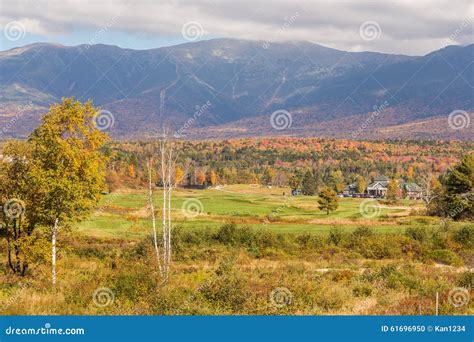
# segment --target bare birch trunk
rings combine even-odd
[[[172,157],[173,153],[171,144],[168,145],[167,168],[167,188],[168,200],[167,211],[168,209],[167,216],[167,238],[166,242],[167,246],[167,257],[166,255],[167,270],[168,272],[171,259],[171,206],[172,184],[172,178],[173,164]]]
[[[167,179],[166,172],[167,174],[166,155],[166,146],[167,148],[166,140],[160,141],[161,163],[161,176],[163,192],[162,218],[163,228],[163,241],[162,239],[163,245],[163,257],[164,271],[162,275],[164,281],[168,280],[167,279],[167,272],[168,268],[167,261],[167,230],[168,232],[167,225]]]
[[[59,223],[59,218],[56,218],[53,228],[52,235],[52,281],[53,287],[56,283],[56,245],[57,231]]]
[[[152,222],[153,236],[155,252],[156,253],[160,275],[162,272],[162,266],[160,258],[160,251],[159,249],[157,236],[156,221],[155,211],[153,201],[152,179],[152,175],[151,170],[152,164],[150,159],[148,162],[148,176],[149,194],[148,199],[152,218]]]
[[[162,239],[161,244],[162,250],[160,250],[156,231],[156,218],[154,213],[154,209],[152,197],[151,166],[149,162],[148,178],[149,176],[149,201],[152,212],[152,221],[154,238],[154,242],[160,269],[160,273],[163,283],[167,283],[171,261],[172,248],[171,243],[171,224],[172,220],[171,205],[173,182],[173,172],[175,161],[173,158],[174,154],[173,145],[164,134],[162,139],[159,141],[160,175],[163,193],[162,202]]]

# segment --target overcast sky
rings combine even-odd
[[[473,43],[474,1],[468,0],[354,1],[301,1],[297,0],[267,1],[256,0],[250,1],[198,0],[193,1],[97,0],[0,0],[0,25],[2,29],[0,51],[37,42],[53,42],[69,45],[103,43],[138,49],[145,49],[192,41],[221,37],[256,39],[269,42],[291,40],[306,40],[342,50],[361,51],[374,51],[415,55],[421,55],[448,45]]]

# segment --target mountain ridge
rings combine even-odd
[[[318,129],[308,131],[308,127],[356,116],[364,117],[373,112],[375,107],[387,102],[387,123],[401,125],[415,121],[449,114],[453,110],[473,111],[473,70],[474,44],[463,46],[449,46],[422,56],[393,55],[376,52],[347,52],[307,42],[270,43],[265,49],[261,42],[221,38],[210,40],[144,50],[126,49],[106,44],[66,46],[46,43],[37,43],[0,52],[0,124],[9,123],[12,117],[19,117],[3,137],[20,137],[28,134],[51,103],[59,101],[62,96],[73,96],[82,101],[92,99],[96,105],[114,114],[114,126],[109,130],[115,138],[137,138],[166,125],[177,131],[192,120],[184,135],[193,138],[202,135],[210,127],[232,127],[247,119],[270,116],[274,111],[283,110],[293,113],[292,130],[300,130],[303,135],[322,134]],[[256,120],[265,126],[253,128],[257,134],[295,134],[275,129],[267,122]],[[343,125],[324,135],[335,136],[346,135],[358,128],[350,125]],[[207,109],[196,117],[196,110],[209,102]],[[456,139],[460,132],[453,130],[451,137]],[[15,108],[22,106],[20,116]],[[442,136],[450,136],[449,128]],[[25,111],[25,103],[32,103]],[[472,139],[472,135],[467,133],[467,139]]]

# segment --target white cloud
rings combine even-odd
[[[357,51],[366,50],[412,54],[423,54],[450,44],[473,42],[474,6],[470,0],[406,1],[302,1],[298,0],[274,1],[240,1],[206,0],[189,1],[103,0],[99,1],[87,0],[1,0],[0,25],[4,26],[11,21],[21,21],[29,34],[51,35],[83,30],[100,30],[107,26],[115,32],[153,35],[180,36],[183,24],[189,21],[198,21],[204,29],[203,39],[211,37],[228,37],[265,40],[305,40],[340,49]],[[367,21],[376,21],[381,29],[379,38],[369,41],[362,39],[359,32],[360,25]],[[289,25],[290,18],[297,16]]]

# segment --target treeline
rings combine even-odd
[[[389,177],[423,185],[433,177],[439,176],[462,157],[464,151],[472,149],[472,142],[357,142],[340,140],[308,138],[304,139],[290,138],[275,138],[273,139],[248,139],[216,141],[201,141],[197,142],[181,141],[177,142],[179,153],[178,163],[183,174],[180,185],[199,185],[203,186],[217,184],[254,184],[301,187],[304,182],[314,184],[315,192],[322,187],[328,186],[338,192],[351,183],[371,182],[377,175],[384,175]],[[145,156],[150,143],[142,142],[111,143],[106,149],[106,154],[111,157],[108,179],[110,187],[129,186],[139,186],[146,181]]]

